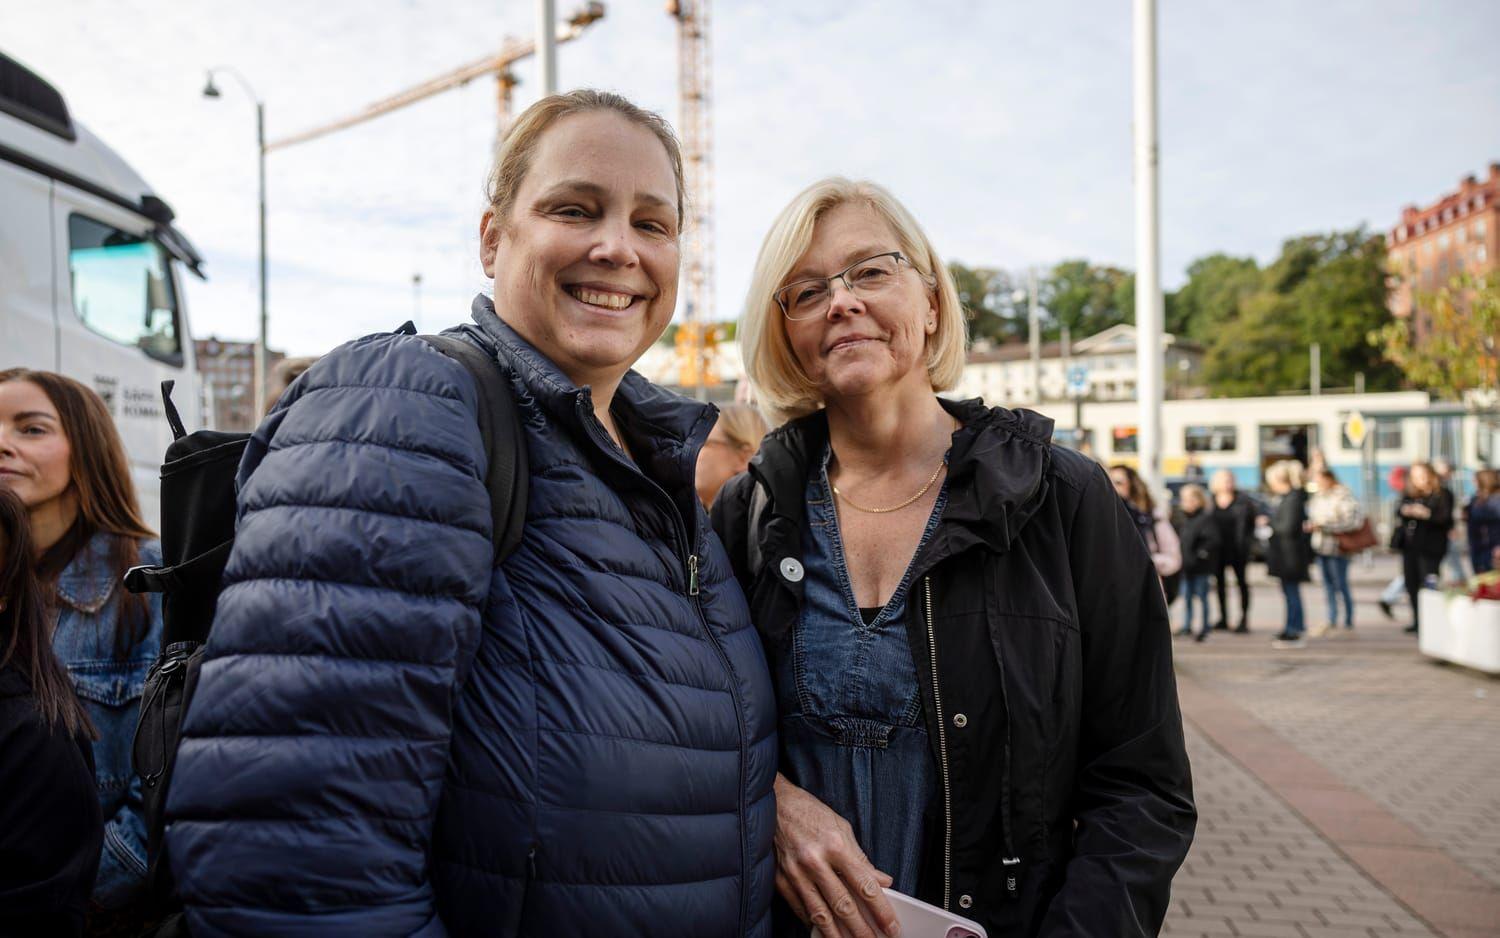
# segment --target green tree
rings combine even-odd
[[[1210,340],[1221,325],[1232,320],[1238,315],[1240,303],[1261,288],[1262,279],[1259,267],[1252,258],[1239,258],[1221,254],[1214,254],[1195,260],[1187,269],[1188,281],[1170,297],[1165,331],[1199,341]]]
[[[948,264],[949,270],[954,279],[960,301],[970,320],[970,337],[1001,343],[1025,337],[1027,328],[1024,305],[1018,310],[1013,298],[1014,284],[1010,276],[1004,271],[992,268],[970,267],[955,261]]]
[[[1271,291],[1260,291],[1242,300],[1235,316],[1221,327],[1217,339],[1209,346],[1204,363],[1205,377],[1214,395],[1234,397],[1263,395],[1273,390],[1306,387],[1307,357],[1299,352],[1301,334],[1292,316],[1292,304],[1287,298]]]
[[[1043,332],[1050,339],[1058,338],[1061,326],[1066,325],[1075,339],[1095,334],[1118,324],[1133,320],[1133,277],[1129,272],[1109,266],[1094,265],[1085,260],[1077,259],[1058,263],[1039,285],[1040,300],[1047,314]],[[1124,287],[1127,282],[1131,284],[1128,291],[1131,316],[1128,320],[1122,307]]]
[[[1352,386],[1356,373],[1364,373],[1368,389],[1377,390],[1396,387],[1401,376],[1370,335],[1387,321],[1384,240],[1361,229],[1289,238],[1277,260],[1256,275],[1253,261],[1216,255],[1194,262],[1188,283],[1177,297],[1173,314],[1188,336],[1210,343],[1204,373],[1212,393],[1234,396],[1308,387],[1309,345],[1320,343],[1323,385]]]

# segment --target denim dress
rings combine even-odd
[[[893,888],[909,895],[916,891],[923,848],[923,817],[937,787],[937,769],[926,731],[916,668],[908,641],[906,622],[911,573],[910,566],[888,603],[866,624],[852,592],[827,467],[830,453],[826,451],[806,489],[807,521],[803,536],[804,598],[800,617],[788,641],[772,654],[779,703],[783,774],[845,818],[873,866],[894,878]],[[932,535],[946,503],[946,481],[921,538],[923,544]]]
[[[94,744],[97,787],[105,824],[103,848],[92,898],[106,909],[117,909],[129,903],[144,885],[147,868],[144,824],[141,812],[141,781],[132,768],[131,751],[145,677],[161,648],[161,593],[145,594],[149,602],[149,622],[144,637],[122,661],[115,658],[114,643],[118,619],[116,591],[124,588],[111,568],[110,557],[113,535],[96,533],[60,575],[57,582],[58,619],[53,636],[54,651],[69,672],[75,689],[101,737]],[[139,541],[139,564],[160,564],[160,545],[156,540]]]

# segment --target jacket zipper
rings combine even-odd
[[[641,476],[670,507],[680,555],[685,554],[687,575],[686,594],[690,599],[696,618],[717,654],[725,671],[734,705],[741,747],[739,763],[738,824],[742,863],[740,920],[742,933],[748,930],[749,882],[752,873],[747,832],[747,808],[746,801],[748,749],[750,744],[745,719],[743,701],[735,678],[736,674],[728,655],[703,616],[700,602],[699,559],[680,513],[663,488],[623,456],[604,431],[592,409],[580,398],[578,404],[579,416],[589,434],[600,448],[621,465]]]
[[[930,577],[924,575],[925,611],[936,719],[938,730],[940,773],[943,795],[944,823],[943,910],[950,911],[952,851],[952,827],[951,794],[945,723],[938,673],[938,663],[932,605],[932,595]]]

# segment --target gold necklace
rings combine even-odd
[[[928,480],[914,495],[897,505],[886,508],[871,508],[859,505],[839,490],[836,484],[830,483],[833,492],[851,507],[863,512],[876,514],[891,513],[907,507],[915,502],[928,492],[946,466],[946,455],[940,462]]]

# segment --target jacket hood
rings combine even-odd
[[[637,459],[650,462],[653,473],[660,472],[662,477],[690,481],[694,478],[697,455],[718,417],[718,409],[712,405],[699,403],[654,385],[634,370],[629,370],[618,385],[610,410],[640,436],[650,441],[649,451],[632,453]],[[472,303],[471,316],[480,329],[459,328],[510,365],[523,415],[527,398],[567,425],[579,426],[581,410],[593,411],[591,388],[578,386],[551,361],[498,315],[490,297],[479,293]]]
[[[939,398],[940,405],[964,425],[955,433],[949,459],[948,501],[938,528],[923,549],[917,565],[925,567],[979,544],[1004,552],[1042,504],[1048,491],[1053,420],[1031,411],[986,406],[980,399],[953,401]],[[797,419],[770,433],[750,463],[750,473],[769,491],[771,512],[764,537],[774,542],[792,544],[803,521],[803,491],[810,465],[828,443],[827,414],[821,410]]]

